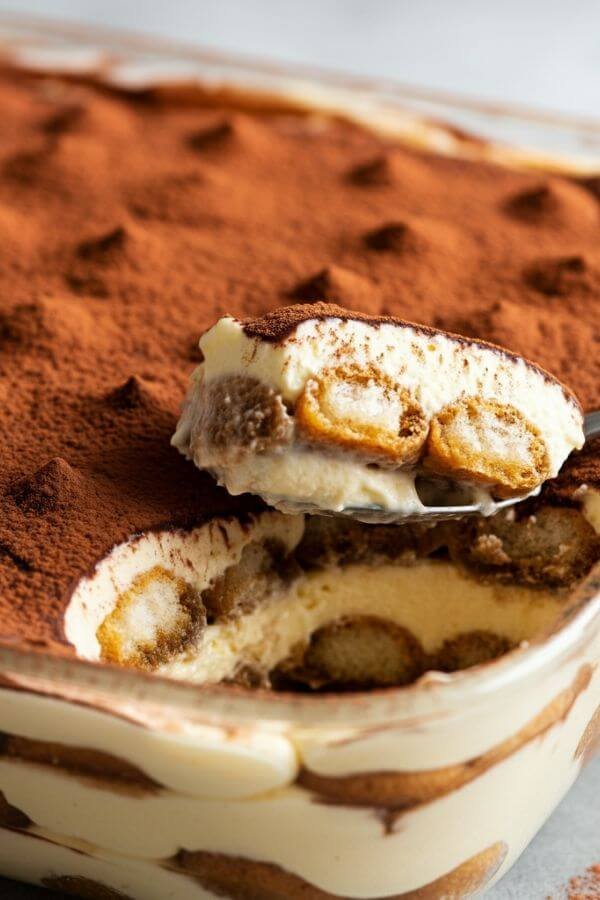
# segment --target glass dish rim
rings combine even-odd
[[[193,717],[248,721],[285,721],[300,725],[330,724],[338,726],[373,723],[392,718],[397,724],[413,721],[418,697],[418,718],[445,716],[462,712],[466,701],[476,706],[500,690],[549,670],[600,628],[600,572],[594,570],[577,590],[566,619],[555,631],[488,664],[448,675],[427,675],[411,686],[347,694],[303,695],[244,690],[229,686],[200,686],[145,673],[62,656],[37,648],[25,649],[9,641],[0,641],[0,671],[35,679],[54,680],[57,685],[68,685],[155,707],[165,705]],[[64,41],[84,47],[90,44],[108,55],[117,47],[121,62],[151,54],[167,62],[185,62],[198,67],[197,78],[202,79],[202,67],[218,66],[232,75],[253,73],[274,83],[269,93],[284,97],[291,82],[314,88],[366,95],[376,104],[394,98],[400,114],[403,100],[414,118],[427,122],[427,116],[410,111],[410,102],[422,100],[437,105],[446,117],[431,120],[452,130],[452,110],[463,109],[486,116],[498,115],[574,133],[600,132],[600,121],[528,110],[509,105],[498,108],[493,104],[434,91],[399,85],[390,80],[363,78],[305,66],[256,61],[235,53],[223,53],[169,40],[145,36],[114,29],[81,25],[0,11],[0,49],[3,27],[18,29],[26,46],[28,33],[34,45]]]
[[[533,121],[568,130],[588,130],[600,134],[600,118],[532,107],[512,102],[501,102],[481,99],[477,96],[401,82],[390,77],[363,76],[332,68],[296,62],[288,63],[237,52],[215,49],[209,46],[117,27],[99,25],[6,10],[0,10],[0,27],[10,27],[30,32],[31,37],[37,36],[49,40],[66,40],[83,45],[87,44],[111,46],[122,49],[127,53],[149,53],[155,56],[200,63],[222,65],[233,70],[250,71],[276,77],[308,78],[320,84],[337,85],[357,91],[369,91],[382,95],[390,92],[407,101],[422,100],[447,106],[473,110],[482,114],[512,117],[529,122]]]

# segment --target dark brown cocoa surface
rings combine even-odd
[[[290,295],[316,300],[315,290],[361,314],[397,317],[499,343],[545,367],[574,389],[587,408],[600,405],[597,311],[600,294],[600,206],[592,190],[561,177],[514,172],[485,163],[438,157],[402,147],[343,120],[315,121],[294,114],[183,106],[160,101],[160,94],[125,95],[67,81],[0,71],[3,124],[0,135],[0,397],[6,422],[0,466],[0,638],[63,651],[62,615],[74,584],[114,544],[132,534],[168,523],[187,525],[222,512],[249,509],[256,501],[229,497],[169,446],[191,368],[198,362],[197,339],[224,312],[251,320],[290,303]],[[598,451],[586,451],[585,481],[598,479]],[[565,490],[579,479],[576,461],[567,468]]]

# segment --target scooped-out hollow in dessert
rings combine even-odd
[[[199,466],[212,472],[231,493],[255,492],[282,511],[336,511],[374,507],[409,515],[419,514],[424,504],[416,479],[425,478],[436,503],[443,504],[449,487],[462,491],[462,502],[484,498],[491,513],[494,499],[527,495],[556,474],[571,451],[583,445],[582,413],[576,398],[556,379],[523,358],[486,343],[392,318],[365,316],[323,302],[279,309],[258,319],[241,321],[225,316],[200,339],[203,362],[198,367],[173,443]]]
[[[430,670],[451,672],[488,662],[549,630],[568,603],[573,585],[589,571],[600,552],[598,534],[579,509],[544,506],[520,519],[502,512],[491,518],[443,523],[431,529],[420,526],[369,526],[347,520],[265,511],[242,519],[220,517],[191,531],[151,532],[117,546],[75,590],[65,616],[65,634],[82,657],[131,666],[202,684],[233,683],[276,690],[333,691],[408,685]]]

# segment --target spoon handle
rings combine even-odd
[[[586,440],[600,434],[600,411],[594,411],[586,415],[584,421],[584,432]]]

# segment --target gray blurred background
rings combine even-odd
[[[600,2],[596,0],[391,0],[169,0],[15,0],[11,3],[0,0],[0,8],[92,23],[113,25],[277,59],[322,65],[356,73],[387,76],[416,85],[451,90],[486,99],[517,102],[529,106],[600,118]]]

